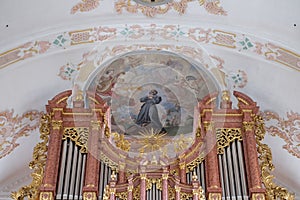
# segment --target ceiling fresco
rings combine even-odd
[[[159,137],[163,134],[170,139],[160,138],[164,145],[158,147],[166,149],[163,152],[157,153],[156,157],[162,155],[161,153],[169,158],[174,158],[180,152],[188,148],[192,144],[195,129],[193,120],[198,102],[200,100],[209,94],[220,90],[216,81],[206,72],[204,67],[199,64],[190,62],[190,61],[176,54],[164,51],[150,51],[136,51],[122,55],[98,69],[87,86],[89,93],[97,94],[105,100],[110,107],[111,111],[111,130],[112,132],[124,135],[127,140],[131,140],[130,153],[135,152],[138,157],[140,152],[152,152],[154,147],[149,147],[143,143],[145,137],[151,138],[155,136]],[[177,139],[187,144],[184,149],[178,145]]]
[[[276,181],[296,194],[296,200],[300,199],[300,176],[298,172],[300,164],[300,114],[298,85],[299,81],[300,61],[298,36],[300,32],[293,9],[299,7],[300,3],[292,1],[285,2],[278,0],[271,7],[269,2],[249,1],[242,3],[235,1],[201,0],[197,1],[185,0],[175,0],[163,5],[149,7],[132,0],[78,0],[61,3],[57,1],[41,2],[6,0],[0,7],[1,11],[0,86],[2,93],[0,101],[0,171],[6,171],[0,177],[0,200],[9,199],[10,192],[16,190],[30,181],[28,165],[33,147],[38,141],[40,117],[45,110],[44,106],[53,96],[65,90],[78,88],[84,90],[89,89],[100,95],[112,105],[114,112],[119,113],[123,112],[121,104],[126,104],[126,113],[130,116],[129,121],[123,122],[127,116],[115,115],[114,126],[116,132],[134,135],[134,139],[142,134],[151,137],[155,134],[150,130],[136,131],[136,121],[143,105],[140,99],[148,96],[151,90],[156,90],[161,100],[156,106],[160,123],[166,134],[175,134],[172,149],[176,152],[183,151],[181,144],[189,145],[193,139],[188,135],[181,132],[191,132],[191,122],[184,124],[191,116],[193,108],[188,106],[204,96],[207,92],[224,89],[241,91],[255,100],[259,105],[267,133],[266,142],[272,149],[275,168]],[[137,52],[154,53],[153,62],[147,61]],[[145,146],[141,143],[131,148],[135,151],[149,150],[150,146]],[[122,139],[116,134],[114,140],[116,147]],[[175,70],[177,64],[186,66],[183,71]],[[167,80],[165,69],[172,69]],[[110,101],[111,94],[117,97],[118,101]],[[147,71],[147,78],[141,79],[143,71]],[[181,96],[191,96],[193,100],[187,100]],[[160,59],[156,52],[165,53]],[[198,87],[204,82],[211,86]],[[205,80],[207,75],[216,81]],[[175,89],[171,82],[176,83],[179,88]],[[40,8],[33,10],[32,4]],[[193,65],[198,73],[195,76]],[[172,55],[181,55],[176,59]],[[135,52],[130,57],[128,52]],[[150,80],[155,75],[155,81]]]

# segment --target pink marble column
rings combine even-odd
[[[83,189],[84,192],[96,192],[97,195],[98,193],[98,185],[99,179],[98,181],[99,176],[96,174],[99,174],[99,163],[100,163],[98,159],[98,138],[99,140],[98,133],[99,127],[97,122],[91,122],[89,137],[88,151],[85,176],[85,183]]]
[[[248,179],[248,183],[250,192],[250,196],[253,193],[263,193],[265,189],[262,189],[262,183],[260,175],[260,167],[258,162],[258,158],[256,146],[256,142],[254,128],[254,122],[252,121],[244,121],[243,124],[244,128],[243,139],[244,146],[244,150],[247,155],[246,158],[247,158],[246,162],[247,166],[247,174],[249,174]]]
[[[44,175],[42,188],[41,186],[40,191],[52,191],[54,198],[56,194],[56,187],[57,183],[58,171],[60,159],[60,155],[62,139],[62,115],[61,111],[55,111],[53,117],[53,118],[50,123],[51,124],[50,131],[50,136],[48,147],[47,158]]]
[[[206,148],[207,154],[205,160],[206,175],[207,175],[206,179],[207,187],[207,193],[221,193],[222,190],[221,187],[220,179],[219,174],[219,168],[218,163],[217,152],[216,135],[213,122],[206,122],[208,123],[204,123],[204,127],[206,140],[206,144],[207,150]]]
[[[163,173],[162,176],[162,200],[168,200],[168,175],[167,173]]]
[[[128,196],[127,194],[127,200],[133,200],[133,187],[134,189],[133,181],[133,177],[132,174],[129,178],[128,176],[128,189],[127,187],[128,193],[127,192]]]
[[[185,162],[180,162],[179,165],[179,170],[180,182],[185,184],[186,182],[186,166]]]
[[[140,174],[140,200],[146,200],[146,178],[147,180],[146,174]]]

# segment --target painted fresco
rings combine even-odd
[[[174,136],[178,134],[188,134],[193,132],[193,119],[197,102],[209,93],[216,91],[216,86],[208,79],[207,75],[185,59],[166,52],[139,52],[129,54],[121,57],[113,61],[102,69],[94,79],[89,89],[101,96],[111,107],[112,116],[111,121],[112,132],[127,135],[137,135],[154,133],[163,134]]]

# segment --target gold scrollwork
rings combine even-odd
[[[129,151],[131,146],[129,142],[130,141],[125,140],[124,135],[124,134],[113,133],[114,139],[113,139],[116,145],[116,147],[117,147],[122,150],[127,152]]]
[[[22,187],[19,191],[15,192],[12,192],[11,197],[16,200],[21,200],[25,198],[26,196],[30,200],[34,200],[38,198],[39,192],[39,188],[42,183],[42,181],[44,174],[44,167],[46,163],[47,155],[47,144],[49,139],[50,129],[50,124],[51,118],[49,114],[45,114],[41,117],[40,128],[40,138],[43,140],[35,146],[33,154],[33,161],[30,162],[29,167],[35,171],[31,174],[31,175],[33,179],[31,183],[29,185]]]
[[[157,189],[160,190],[162,190],[162,179],[160,178],[152,178],[150,179],[146,179],[146,190],[151,190],[153,184],[155,184]]]
[[[254,126],[254,122],[248,122],[244,121],[243,124],[243,128],[244,126],[245,131],[252,131]]]
[[[222,129],[217,129],[216,132],[217,142],[217,146],[218,154],[223,154],[224,152],[224,148],[230,145],[230,143],[234,141],[236,139],[240,141],[242,140],[241,128],[224,128]]]
[[[180,195],[180,199],[183,200],[188,200],[192,198],[193,198],[193,194],[191,193],[181,192]]]
[[[113,170],[117,172],[118,172],[119,167],[118,163],[116,163],[106,156],[104,155],[106,154],[101,153],[100,158],[102,162],[111,168],[111,170]]]
[[[116,193],[116,197],[120,200],[124,200],[128,199],[128,195],[127,191],[123,192],[118,192]]]
[[[96,192],[84,192],[83,195],[83,200],[97,200],[97,197]]]
[[[194,169],[196,167],[203,162],[204,158],[205,157],[203,151],[196,159],[186,165],[186,169],[190,172],[192,172]]]
[[[254,117],[255,125],[255,131],[257,146],[257,150],[259,154],[259,159],[261,170],[262,177],[262,181],[265,186],[266,190],[266,200],[280,199],[285,200],[294,200],[294,194],[291,194],[286,188],[276,185],[273,180],[274,176],[270,174],[274,169],[275,168],[272,162],[272,153],[270,147],[267,146],[269,145],[264,144],[261,142],[264,138],[266,132],[264,126],[264,121],[262,117],[260,116],[256,116]]]
[[[65,128],[64,131],[62,140],[66,140],[68,138],[75,142],[75,144],[81,147],[80,152],[83,153],[87,153],[87,149],[89,132],[89,128],[87,127],[74,127],[70,128]]]

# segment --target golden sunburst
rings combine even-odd
[[[159,130],[155,130],[152,128],[150,129],[146,129],[142,131],[139,132],[139,133],[142,137],[136,141],[142,146],[139,149],[140,153],[151,152],[159,150],[161,150],[163,146],[164,146],[170,142],[170,139],[163,137],[168,133],[161,133],[161,131]]]

